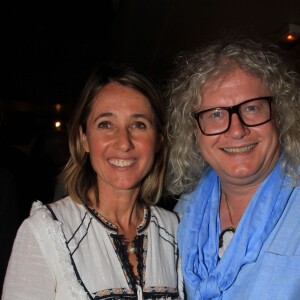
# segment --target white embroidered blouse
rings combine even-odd
[[[145,210],[144,220],[137,230],[137,248],[139,260],[138,271],[141,279],[136,282],[128,263],[128,258],[120,242],[120,238],[113,227],[99,218],[85,206],[78,204],[67,197],[47,206],[38,201],[33,204],[30,217],[23,222],[17,234],[9,263],[3,288],[2,300],[11,299],[17,300],[36,299],[42,300],[91,299],[183,299],[183,286],[177,247],[177,234],[178,218],[174,213],[155,206]]]

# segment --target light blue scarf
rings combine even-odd
[[[220,183],[217,174],[212,170],[209,171],[197,188],[194,198],[189,205],[180,223],[178,233],[179,250],[182,260],[183,272],[188,299],[196,300],[201,299],[222,299],[222,293],[232,285],[236,278],[242,266],[250,263],[256,260],[263,245],[282,214],[293,188],[286,186],[287,182],[282,174],[279,161],[274,169],[259,187],[248,206],[241,220],[233,238],[218,264],[218,255],[220,226],[219,213],[220,191]]]

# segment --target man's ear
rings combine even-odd
[[[80,138],[82,146],[85,152],[89,152],[89,146],[86,135],[87,134],[83,133],[81,125],[79,129],[80,133]]]

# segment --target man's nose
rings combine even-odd
[[[240,138],[244,136],[249,130],[247,126],[243,124],[243,123],[240,116],[239,116],[238,112],[232,112],[231,117],[230,115],[231,120],[230,122],[230,126],[227,132],[225,132],[236,138]]]

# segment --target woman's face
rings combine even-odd
[[[231,118],[231,125],[227,132],[218,135],[208,136],[202,134],[198,127],[197,133],[197,137],[201,153],[206,161],[219,175],[222,182],[237,185],[253,185],[261,183],[271,171],[275,165],[280,155],[280,147],[277,127],[274,120],[255,127],[248,127],[242,124],[235,112]],[[202,110],[213,107],[232,106],[236,105],[246,100],[259,97],[270,96],[270,92],[264,83],[258,78],[240,69],[236,69],[225,76],[216,79],[212,79],[207,86],[203,89],[202,98],[202,103],[198,110]]]
[[[161,138],[157,133],[154,114],[150,104],[147,98],[139,92],[132,88],[115,83],[110,83],[104,86],[95,98],[92,107],[91,112],[87,120],[86,133],[81,134],[82,143],[86,152],[89,152],[91,164],[96,173],[99,187],[102,191],[106,189],[116,191],[138,189],[143,178],[149,173],[154,161],[155,153],[160,149]]]

